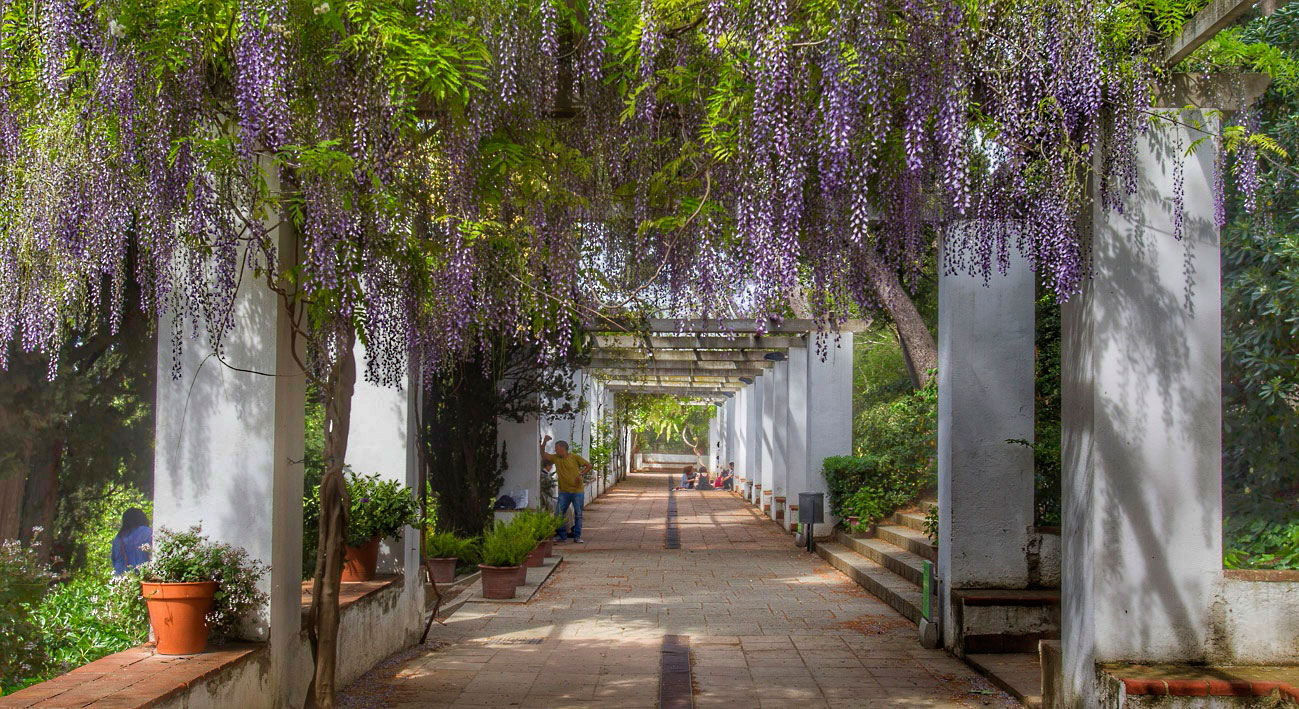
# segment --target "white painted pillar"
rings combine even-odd
[[[772,494],[770,498],[771,505],[769,516],[774,520],[783,516],[783,505],[788,502],[777,498],[786,498],[788,473],[788,447],[789,402],[790,362],[786,360],[775,363],[771,373],[772,415],[772,446],[771,484]]]
[[[249,636],[270,641],[271,666],[279,702],[287,706],[299,699],[309,678],[295,678],[301,628],[302,504],[305,392],[305,376],[293,358],[290,322],[276,295],[265,288],[261,279],[244,277],[232,315],[237,327],[222,341],[222,358],[213,357],[213,344],[203,334],[191,340],[188,324],[180,323],[183,348],[179,361],[180,379],[173,378],[172,320],[165,316],[159,324],[155,427],[154,529],[184,530],[197,523],[208,538],[246,549],[250,557],[271,567],[258,586],[269,595],[269,605],[246,625]],[[279,253],[295,253],[292,229],[281,228]]]
[[[541,493],[540,480],[541,464],[539,444],[544,431],[539,416],[529,415],[521,423],[507,418],[498,419],[497,450],[505,456],[506,464],[500,494],[512,494],[516,491],[527,490],[528,507],[538,508]]]
[[[764,382],[768,377],[760,377],[748,388],[750,398],[747,415],[748,419],[749,457],[749,465],[750,477],[753,484],[749,500],[756,505],[761,505],[761,496],[763,468],[764,462],[763,406]]]
[[[411,489],[411,494],[418,496],[418,434],[415,416],[420,396],[419,387],[388,387],[366,381],[364,376],[358,376],[352,403],[352,418],[346,461],[357,474],[377,474],[384,480],[395,480]],[[399,540],[387,539],[383,541],[378,567],[380,573],[405,573],[409,591],[417,589],[422,596],[423,586],[415,582],[420,561],[419,530],[409,526]],[[358,342],[354,348],[359,370],[363,370],[366,354],[363,345]],[[412,376],[419,377],[417,370]]]
[[[1034,462],[1031,448],[1009,440],[1034,440],[1034,272],[1022,257],[1014,255],[1006,276],[994,274],[985,286],[983,277],[941,270],[939,281],[939,372],[938,449],[939,555],[937,568],[944,609],[944,642],[950,650],[958,643],[951,592],[967,588],[1024,588],[1030,583],[1026,549],[1034,515]]]
[[[808,385],[809,371],[809,350],[805,347],[791,347],[788,351],[788,380],[787,385],[788,419],[786,430],[786,483],[787,507],[791,508],[785,518],[785,528],[790,530],[792,523],[797,521],[797,507],[800,493],[813,491],[809,485],[808,433],[809,429],[809,389]]]
[[[708,451],[707,455],[708,461],[706,466],[710,474],[717,470],[717,461],[718,443],[721,439],[722,411],[721,406],[709,406],[709,412],[713,415],[708,420]]]
[[[743,485],[737,481],[737,488],[743,497],[748,498],[752,479],[752,474],[749,461],[750,457],[749,418],[750,398],[753,387],[749,385],[737,392],[733,400],[735,417],[733,426],[734,430],[734,442],[732,455],[736,462],[737,476],[745,479]]]
[[[1093,208],[1092,277],[1063,309],[1063,443],[1062,690],[1065,706],[1097,706],[1096,662],[1195,662],[1208,660],[1214,591],[1222,576],[1221,503],[1220,240],[1213,218],[1213,141],[1204,141],[1185,159],[1181,153],[1203,134],[1180,125],[1159,125],[1137,139],[1139,190],[1125,199],[1123,213]],[[1185,161],[1185,236],[1179,241],[1173,237],[1173,161]],[[1217,130],[1216,118],[1182,114],[1185,123],[1202,122],[1210,133]]]
[[[723,457],[721,463],[723,468],[727,467],[729,463],[735,462],[739,477],[736,445],[737,433],[737,409],[740,399],[740,391],[733,396],[728,399],[724,406],[725,416],[725,439],[723,447]],[[737,479],[734,486],[739,490],[739,484]]]
[[[760,466],[761,474],[762,495],[758,502],[765,512],[769,512],[769,506],[772,501],[775,479],[774,469],[778,462],[775,457],[777,452],[775,407],[777,400],[775,391],[776,375],[772,369],[759,379],[759,388],[761,401],[760,418],[761,462]]]
[[[814,334],[809,336],[807,355],[807,491],[825,493],[825,523],[816,527],[817,536],[829,536],[838,520],[830,513],[828,491],[823,472],[823,460],[828,457],[852,454],[853,388],[853,333],[845,332],[826,340],[827,353],[824,360],[815,348]]]

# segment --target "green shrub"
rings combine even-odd
[[[868,526],[872,523],[877,523],[893,510],[885,510],[887,493],[873,487],[862,487],[848,497],[844,505],[844,516],[857,517],[861,526]]]
[[[518,566],[526,559],[536,545],[536,540],[521,528],[498,522],[483,535],[481,547],[482,564],[489,566],[504,567]]]
[[[509,524],[525,534],[529,535],[537,542],[543,541],[555,535],[566,522],[565,518],[560,517],[546,511],[538,510],[525,510],[516,514]]]
[[[52,664],[40,641],[41,635],[31,616],[46,595],[54,578],[47,565],[41,561],[36,550],[15,540],[0,541],[0,689],[7,691],[24,686],[48,671]]]
[[[1228,502],[1228,508],[1245,510],[1242,514],[1224,517],[1224,568],[1299,570],[1299,516],[1289,505],[1234,503]]]
[[[396,480],[381,480],[378,475],[359,475],[347,469],[349,499],[350,499],[347,546],[360,547],[376,535],[385,538],[395,535],[406,526],[417,526],[421,524],[419,504],[409,488]],[[314,575],[317,552],[319,521],[319,484],[317,483],[304,498],[303,513],[303,578],[309,578]]]
[[[148,622],[139,611],[140,593],[137,579],[131,575],[106,578],[94,575],[85,575],[54,588],[36,609],[32,617],[40,632],[43,646],[53,666],[50,675],[65,672],[103,657],[144,643],[148,637]]]
[[[477,558],[477,540],[470,538],[461,538],[450,532],[439,533],[426,535],[423,554],[428,558],[454,558],[466,561]]]

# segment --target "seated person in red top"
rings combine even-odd
[[[734,488],[734,480],[735,476],[734,465],[732,461],[722,472],[717,478],[716,487],[721,489],[730,490]]]

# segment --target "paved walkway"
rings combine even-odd
[[[680,550],[664,549],[669,493],[663,476],[631,476],[586,509],[584,545],[562,544],[563,564],[537,597],[525,605],[467,604],[431,633],[429,645],[397,656],[346,690],[344,706],[439,707],[447,706],[596,707],[660,707],[660,685],[693,688],[694,707],[894,707],[1019,706],[958,660],[918,647],[915,627],[818,558],[794,547],[792,538],[731,492],[675,492]],[[684,678],[667,657],[681,644],[689,644],[690,675]],[[691,706],[669,700],[664,706]]]

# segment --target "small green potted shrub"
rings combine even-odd
[[[886,514],[885,502],[879,492],[871,488],[861,488],[846,500],[845,507],[849,514],[849,531],[855,533],[864,532],[873,535],[877,524]]]
[[[513,598],[517,587],[520,583],[520,571],[526,573],[526,567],[521,566],[534,545],[531,539],[521,533],[518,529],[502,523],[498,523],[483,534],[480,550],[481,560],[480,565],[483,597],[490,599],[506,599]]]
[[[557,516],[545,511],[528,510],[517,515],[511,524],[516,525],[521,534],[528,536],[534,541],[535,545],[525,563],[527,567],[540,567],[553,548],[553,537],[562,521]]]
[[[342,580],[346,582],[369,581],[375,577],[379,549],[382,539],[394,536],[406,527],[419,524],[419,506],[408,487],[396,480],[381,480],[378,475],[360,475],[349,471],[348,489],[350,501],[348,535],[345,544],[345,563]],[[313,492],[318,501],[319,492],[318,488]]]
[[[433,583],[448,583],[454,580],[458,560],[468,560],[474,556],[476,540],[458,537],[451,531],[426,535],[424,546],[425,563]]]
[[[256,586],[268,567],[249,557],[245,550],[209,540],[196,525],[181,533],[163,528],[154,536],[151,560],[129,572],[139,581],[139,587],[157,643],[156,652],[165,655],[184,655],[200,653],[205,649],[210,634],[226,637],[236,637],[241,620],[262,607],[268,599]]]

